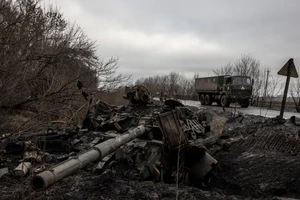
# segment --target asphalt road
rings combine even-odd
[[[249,106],[248,108],[242,108],[237,104],[231,104],[229,108],[224,108],[227,110],[229,110],[233,112],[237,112],[237,111],[242,113],[254,115],[258,115],[268,117],[275,117],[279,115],[280,113],[280,111],[272,110],[270,110],[263,108]],[[182,103],[186,105],[200,107],[204,106],[202,105],[201,105],[199,101],[185,100],[181,100]],[[285,119],[289,119],[291,116],[295,116],[299,118],[300,118],[300,113],[294,112],[284,112],[284,117]],[[208,107],[213,107],[214,109],[218,109],[222,110],[223,109],[215,104],[211,105],[213,106],[205,106]]]

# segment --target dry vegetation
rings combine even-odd
[[[95,42],[90,40],[77,25],[68,23],[59,11],[51,7],[45,8],[42,7],[40,1],[34,0],[0,0],[0,109],[1,109],[0,132],[7,131],[21,131],[48,126],[53,123],[74,124],[78,122],[76,118],[86,103],[77,88],[76,84],[79,79],[88,88],[93,92],[97,92],[117,87],[128,78],[121,75],[116,74],[117,64],[117,59],[113,58],[106,62],[101,61],[96,53],[96,49]],[[15,119],[13,123],[8,123],[11,119]]]

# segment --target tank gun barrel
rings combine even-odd
[[[50,169],[44,171],[36,175],[32,180],[32,188],[35,190],[40,190],[44,189],[53,184],[69,176],[80,169],[85,167],[89,164],[97,160],[100,160],[106,156],[111,153],[124,144],[129,142],[134,139],[142,135],[151,129],[142,125],[136,127],[117,137],[103,142],[99,144],[94,146],[93,149],[89,150],[69,159],[58,164]]]

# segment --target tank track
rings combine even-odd
[[[235,142],[230,148],[231,152],[233,150],[242,150],[249,151],[257,149],[272,150],[290,154],[295,156],[300,154],[300,140],[294,136],[290,136],[282,134],[278,134],[273,132],[271,133],[265,133],[249,138],[245,138],[247,139],[237,142]]]
[[[223,186],[227,192],[242,195],[248,195],[253,197],[276,196],[300,196],[300,159],[299,155],[300,149],[300,143],[299,139],[295,137],[277,133],[272,131],[273,132],[256,134],[258,136],[252,136],[241,141],[236,142],[229,148],[227,152],[220,152],[217,157],[217,159],[220,165],[220,170],[219,174],[220,178],[223,182]]]

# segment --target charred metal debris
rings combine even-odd
[[[74,130],[50,130],[43,132],[12,135],[0,138],[0,176],[14,176],[23,177],[31,175],[31,185],[34,190],[42,190],[84,168],[93,164],[95,171],[102,172],[106,170],[113,170],[116,164],[121,163],[132,169],[138,180],[149,180],[156,182],[174,183],[178,181],[187,185],[202,187],[209,182],[210,170],[216,166],[217,162],[207,151],[206,144],[216,141],[210,134],[210,127],[203,116],[199,117],[177,100],[168,99],[163,102],[154,103],[148,89],[141,85],[126,88],[124,99],[129,99],[129,104],[125,106],[114,106],[101,101],[94,102],[90,95],[84,91],[83,84],[77,84],[84,97],[91,104],[80,129]]]

